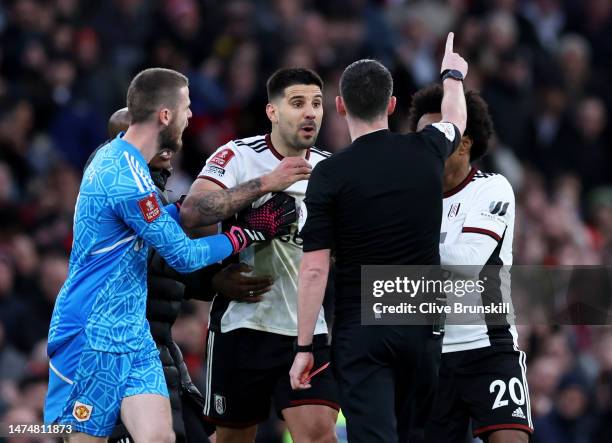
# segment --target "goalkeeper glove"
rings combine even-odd
[[[252,208],[240,214],[239,219],[239,224],[230,227],[228,231],[222,233],[228,237],[232,245],[235,254],[240,252],[255,242],[263,242],[271,240],[285,228],[297,220],[296,206],[294,198],[284,193],[275,193],[272,198],[257,208]]]

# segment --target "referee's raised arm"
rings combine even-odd
[[[345,69],[340,80],[340,96],[336,98],[336,110],[346,119],[352,143],[341,151],[318,164],[313,170],[301,211],[301,234],[304,252],[298,281],[298,339],[295,358],[290,373],[290,381],[293,389],[309,389],[311,380],[325,364],[314,359],[312,352],[312,335],[323,296],[331,252],[335,258],[335,310],[331,363],[340,391],[340,403],[347,422],[348,440],[352,443],[383,443],[395,441],[408,433],[410,426],[423,427],[425,419],[431,410],[437,379],[441,350],[440,330],[429,323],[397,324],[405,318],[381,316],[371,323],[370,287],[362,291],[362,266],[399,265],[439,266],[440,262],[440,232],[442,208],[442,183],[445,160],[458,146],[466,124],[466,108],[462,80],[467,72],[467,63],[453,51],[451,33],[441,67],[444,87],[441,121],[431,124],[419,133],[397,134],[389,131],[388,120],[396,105],[391,74],[379,61],[365,59],[354,62]],[[401,421],[395,415],[405,407]]]

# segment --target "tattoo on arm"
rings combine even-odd
[[[263,195],[261,179],[257,178],[229,189],[224,189],[199,193],[193,196],[198,213],[198,225],[205,226],[214,224],[224,220],[243,209],[255,200]]]

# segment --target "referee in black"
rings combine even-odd
[[[403,434],[413,424],[418,425],[420,418],[411,417],[412,423],[396,423],[399,412],[405,418],[406,408],[426,417],[430,410],[437,379],[442,339],[432,333],[432,326],[361,326],[360,278],[362,265],[439,265],[439,238],[442,208],[442,179],[445,160],[457,146],[465,129],[467,114],[462,81],[467,72],[467,62],[453,51],[453,34],[449,33],[441,68],[443,82],[442,121],[429,126],[419,133],[400,135],[388,131],[388,116],[395,110],[396,98],[392,96],[393,82],[389,71],[376,60],[361,60],[347,66],[340,80],[340,97],[335,98],[337,111],[346,118],[352,142],[347,148],[318,164],[313,170],[300,214],[304,253],[300,269],[298,289],[298,340],[295,359],[290,374],[293,389],[309,389],[308,376],[313,370],[312,341],[314,326],[322,304],[333,247],[336,261],[335,318],[332,339],[332,366],[340,388],[341,407],[346,418],[349,442],[393,443],[398,441],[398,426]]]

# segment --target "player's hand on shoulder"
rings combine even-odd
[[[455,53],[453,48],[454,42],[454,33],[450,32],[448,35],[445,48],[445,52],[443,58],[440,72],[447,70],[457,70],[462,73],[464,78],[466,77],[468,70],[468,63],[457,53]]]
[[[232,264],[215,274],[212,281],[213,288],[215,292],[233,300],[251,303],[259,302],[263,299],[263,295],[271,290],[274,281],[271,276],[254,276],[244,275],[252,271],[251,267],[243,262],[239,264]]]
[[[281,191],[292,185],[294,183],[301,180],[308,180],[312,171],[312,167],[304,158],[298,157],[285,157],[274,170],[262,177],[264,189],[269,192],[276,192]]]

